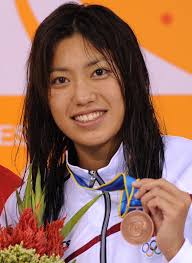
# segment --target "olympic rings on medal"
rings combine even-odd
[[[161,254],[161,252],[158,247],[155,239],[154,239],[149,242],[143,244],[142,247],[142,252],[148,257],[152,257],[154,254],[159,255]]]

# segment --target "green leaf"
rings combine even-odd
[[[44,202],[45,196],[44,189],[42,192],[41,183],[41,177],[40,170],[38,167],[38,170],[36,178],[35,189],[35,193],[33,192],[32,196],[33,210],[37,218],[38,222],[39,225],[43,224],[43,220],[42,220],[45,208],[45,204]]]
[[[20,216],[24,208],[23,207],[23,202],[19,194],[18,190],[16,190],[16,194],[17,202]]]
[[[35,211],[35,195],[33,190],[31,196],[32,207],[32,211]]]
[[[32,208],[31,196],[32,192],[32,167],[30,167],[29,175],[27,179],[27,185],[25,191],[23,202],[23,206],[24,210],[26,208]]]
[[[77,212],[64,226],[61,231],[61,233],[64,239],[65,238],[66,238],[76,224],[87,211],[102,195],[102,194],[96,197],[92,200],[90,201]]]
[[[44,195],[45,194],[42,194],[41,199],[38,204],[37,203],[34,211],[34,212],[36,215],[38,222],[39,226],[43,224],[43,217],[45,208]]]
[[[39,167],[38,170],[36,178],[35,191],[35,202],[37,205],[40,201],[42,197],[41,181],[41,177]]]

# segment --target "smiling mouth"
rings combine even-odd
[[[79,115],[74,117],[73,119],[79,122],[84,123],[96,120],[97,119],[103,115],[105,115],[103,114],[107,111],[95,111],[97,112],[92,112],[88,114]]]

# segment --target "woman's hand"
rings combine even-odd
[[[143,179],[133,183],[134,187],[138,188],[138,192],[136,193],[135,197],[141,200],[144,210],[145,211],[150,214],[155,226],[156,239],[158,246],[168,261],[172,259],[177,253],[183,244],[184,242],[184,228],[185,222],[189,208],[191,203],[191,199],[189,194],[180,190],[175,186],[167,181],[163,179]]]

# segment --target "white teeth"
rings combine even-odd
[[[104,112],[100,112],[102,111],[98,112],[95,112],[83,115],[76,116],[75,119],[76,120],[82,122],[86,122],[97,119],[98,117],[104,114]]]

